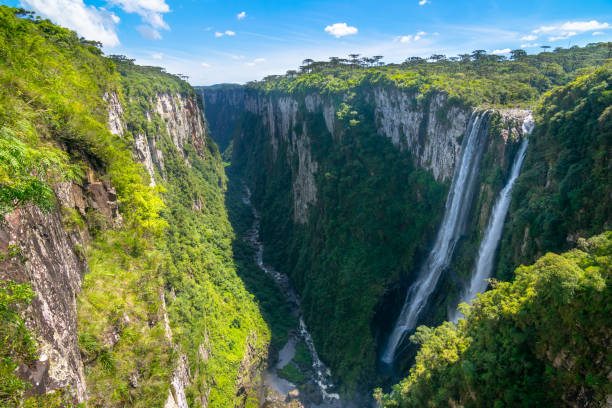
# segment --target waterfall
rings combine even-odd
[[[449,265],[457,242],[465,228],[466,221],[471,205],[479,172],[480,163],[484,148],[488,129],[488,112],[481,113],[473,112],[462,145],[462,156],[454,172],[450,191],[446,200],[444,216],[433,247],[421,268],[418,279],[412,284],[407,293],[404,304],[381,358],[382,362],[388,365],[392,364],[397,349],[408,332],[414,330],[420,316],[436,286],[442,273]]]
[[[528,139],[526,135],[532,133],[534,122],[532,115],[528,115],[524,120],[522,127],[523,134],[524,136],[512,167],[509,180],[500,193],[499,197],[494,206],[486,231],[479,248],[476,264],[469,286],[463,294],[459,303],[466,302],[470,302],[475,298],[477,293],[481,293],[485,291],[488,285],[488,279],[492,274],[494,258],[502,235],[505,219],[510,205],[512,189],[519,175],[522,164],[525,157],[528,144]],[[455,322],[459,320],[461,313],[455,308],[450,314],[449,319]]]

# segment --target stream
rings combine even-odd
[[[245,233],[244,240],[253,248],[255,261],[259,268],[275,281],[299,322],[297,328],[290,333],[288,341],[279,352],[277,365],[269,367],[264,375],[264,381],[267,386],[277,392],[283,397],[296,395],[295,389],[299,391],[300,401],[307,408],[339,408],[343,406],[338,393],[330,391],[334,388],[331,377],[331,372],[320,359],[317,353],[311,336],[303,319],[301,310],[299,297],[292,286],[288,276],[264,264],[263,259],[264,246],[260,239],[260,215],[251,202],[251,191],[243,182],[243,193],[242,200],[244,204],[250,207],[254,219],[252,227]],[[280,377],[277,372],[290,363],[296,353],[296,347],[299,342],[304,342],[312,361],[312,369],[300,371],[308,378],[306,386],[300,387]],[[316,395],[304,396],[302,391],[307,388],[315,391]]]

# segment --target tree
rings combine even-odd
[[[429,57],[429,59],[435,62],[436,62],[447,59],[446,58],[446,56],[442,54],[433,54],[433,55]]]
[[[378,55],[373,57],[373,63],[376,64],[381,65],[381,63],[380,63],[383,58],[383,56]]]
[[[527,52],[525,50],[521,49],[515,49],[510,52],[510,59],[516,61],[520,61],[526,57],[527,56]]]
[[[483,60],[486,55],[486,50],[474,50],[471,55],[471,58],[476,61],[480,61]]]
[[[349,54],[351,64],[358,65],[359,63],[359,58],[360,54]]]

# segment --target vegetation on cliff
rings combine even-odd
[[[234,406],[237,388],[248,384],[237,384],[240,368],[252,370],[260,364],[265,357],[270,335],[268,328],[262,317],[258,306],[236,273],[233,248],[236,237],[227,215],[224,198],[226,183],[223,165],[216,145],[206,136],[204,151],[197,151],[191,139],[185,147],[186,160],[175,147],[164,122],[156,111],[155,102],[160,93],[178,94],[195,99],[197,93],[186,83],[153,67],[141,67],[122,59],[116,59],[126,102],[126,123],[129,134],[144,133],[155,140],[164,157],[164,171],[160,178],[166,191],[161,194],[167,207],[161,214],[168,224],[165,237],[168,260],[162,267],[169,318],[175,341],[179,346],[177,352],[187,353],[193,382],[187,390],[187,398],[193,405],[198,401],[206,401],[213,406],[225,407]],[[248,343],[257,351],[258,355],[250,357],[253,361],[243,360]]]
[[[612,65],[608,64],[589,75],[582,76],[563,87],[558,88],[545,95],[536,113],[536,126],[522,172],[515,189],[509,218],[500,249],[499,276],[505,279],[511,278],[511,272],[516,265],[529,262],[549,251],[563,251],[575,244],[577,237],[590,236],[612,227],[612,173],[610,169],[612,156]]]
[[[608,232],[588,240],[580,239],[578,248],[560,255],[548,253],[531,266],[517,268],[513,282],[496,283],[493,289],[479,296],[471,307],[463,307],[467,317],[457,325],[447,322],[435,328],[420,327],[410,340],[421,345],[409,377],[394,387],[393,395],[384,395],[377,390],[377,398],[383,407],[443,407],[450,406],[483,407],[522,406],[528,407],[549,406],[562,406],[572,401],[603,402],[612,389],[607,376],[612,365],[610,353],[611,342],[609,330],[612,325],[610,306],[612,302],[612,233]]]
[[[187,354],[192,381],[186,392],[189,402],[208,401],[212,406],[227,407],[252,401],[250,378],[239,370],[255,377],[270,334],[257,305],[236,274],[231,244],[235,237],[224,207],[225,176],[218,150],[212,141],[205,140],[204,151],[197,151],[190,139],[182,152],[178,152],[153,106],[157,94],[181,95],[196,100],[195,91],[184,81],[155,67],[139,67],[123,57],[104,58],[96,44],[79,38],[75,33],[19,10],[0,6],[0,209],[3,214],[23,205],[37,205],[46,211],[60,210],[53,192],[54,182],[68,180],[81,184],[102,181],[116,187],[122,221],[110,220],[94,209],[83,218],[75,209],[63,209],[67,230],[91,236],[83,253],[89,266],[78,298],[79,344],[85,366],[90,405],[95,406],[163,406],[168,394],[171,379],[179,354]],[[135,162],[133,136],[139,131],[157,138],[165,159],[163,186],[149,187],[150,178],[141,164]],[[123,106],[126,128],[123,136],[112,135],[108,129],[108,95],[116,95]],[[3,401],[17,401],[27,385],[3,375],[0,384]],[[164,290],[174,339],[169,339],[165,330],[163,297]],[[3,350],[3,368],[12,367],[21,355]],[[244,358],[248,343],[258,353]],[[248,395],[236,396],[241,387]]]

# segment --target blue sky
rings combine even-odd
[[[400,62],[409,56],[428,56],[434,53],[453,55],[479,49],[500,53],[521,47],[530,53],[540,51],[539,45],[567,47],[601,41],[612,41],[612,0],[584,0],[580,2],[567,0],[494,0],[418,0],[388,1],[354,0],[349,1],[195,0],[179,1],[165,0],[16,0],[0,2],[33,10],[57,23],[75,30],[83,37],[103,41],[105,54],[125,54],[141,64],[164,66],[169,72],[189,75],[192,85],[207,85],[224,82],[245,82],[297,68],[305,58],[326,59],[331,56],[345,57],[349,53],[368,55],[383,55],[386,62]]]

